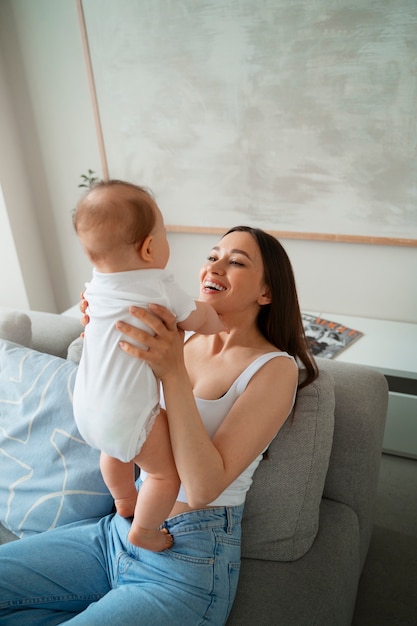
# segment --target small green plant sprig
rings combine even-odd
[[[84,188],[89,189],[95,182],[99,181],[99,179],[95,174],[95,173],[92,169],[88,169],[86,174],[79,175],[82,181],[78,186],[80,188]],[[74,218],[74,216],[76,209],[76,208],[72,209],[72,215]]]
[[[89,188],[93,184],[99,180],[95,175],[94,171],[90,169],[88,169],[87,174],[82,174],[80,177],[82,181],[78,186],[80,188]]]

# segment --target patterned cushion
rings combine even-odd
[[[99,452],[90,448],[81,438],[74,423],[72,408],[72,392],[77,366],[72,362],[0,339],[0,523],[20,537],[47,530],[72,521],[105,515],[112,511],[113,501],[102,479],[99,467]]]
[[[267,458],[263,459],[255,472],[253,484],[247,495],[242,527],[242,556],[248,558],[283,561],[293,561],[304,555],[310,548],[317,534],[319,525],[319,510],[332,447],[333,437],[335,401],[333,379],[329,373],[321,371],[318,379],[298,393],[294,418],[288,419],[269,448]]]

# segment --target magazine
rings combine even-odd
[[[348,327],[340,323],[322,318],[318,316],[302,313],[302,319],[306,336],[313,354],[315,356],[323,358],[333,358],[359,338],[363,336],[362,332]]]

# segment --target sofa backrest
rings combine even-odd
[[[333,378],[324,370],[313,383],[298,392],[294,416],[288,419],[270,446],[267,457],[262,460],[255,473],[253,484],[247,496],[242,527],[242,557],[286,561],[296,560],[305,554],[313,543],[319,527],[319,510],[332,447],[335,403]]]

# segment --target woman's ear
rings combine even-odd
[[[149,234],[138,248],[138,253],[144,262],[151,262],[153,259],[153,247],[152,245],[153,241],[153,237]]]
[[[270,304],[272,299],[270,289],[267,285],[265,285],[262,292],[258,297],[257,301],[259,305],[263,305]]]

